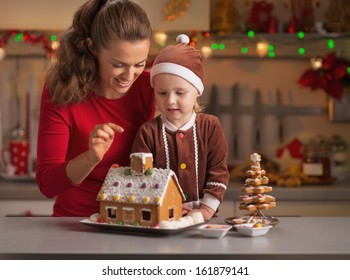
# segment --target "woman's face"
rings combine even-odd
[[[112,41],[108,49],[101,49],[97,54],[99,70],[99,94],[107,98],[114,99],[124,96],[128,91],[134,82],[143,71],[145,67],[150,45],[149,39],[135,42],[123,41]]]
[[[175,75],[162,73],[163,74],[157,74],[154,78],[154,88],[156,103],[158,109],[167,119],[170,122],[178,128],[180,128],[186,124],[190,119],[193,113],[193,109],[196,102],[198,96],[198,92],[196,88],[190,83],[186,80],[180,77]]]

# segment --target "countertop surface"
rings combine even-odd
[[[0,221],[0,259],[7,259],[95,259],[153,259],[157,258],[168,259],[269,259],[350,259],[350,217],[280,217],[279,222],[267,235],[259,237],[247,237],[240,235],[237,231],[231,230],[225,237],[218,239],[206,238],[199,234],[197,230],[193,229],[170,235],[150,235],[135,233],[108,231],[102,229],[89,227],[78,222],[83,218],[19,217],[2,217]],[[224,218],[219,217],[212,220],[213,223],[222,222]]]

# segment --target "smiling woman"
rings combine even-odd
[[[153,91],[150,85],[149,73],[144,71],[149,50],[152,31],[147,15],[141,7],[133,1],[125,0],[89,0],[78,9],[74,16],[72,26],[62,33],[57,54],[57,61],[48,71],[46,84],[43,91],[39,126],[37,158],[37,182],[42,193],[48,197],[56,197],[53,216],[89,216],[98,211],[97,194],[110,166],[114,163],[128,165],[131,146],[137,130],[140,125],[153,118],[155,112]]]
[[[102,93],[107,98],[114,99],[119,98],[125,95],[133,83],[144,70],[146,64],[150,40],[143,40],[138,42],[119,41],[111,42],[109,48],[103,49],[99,52],[96,52],[98,63],[99,74],[100,80],[98,85],[96,85],[96,91],[98,94]],[[92,46],[92,41],[90,39],[91,44]]]

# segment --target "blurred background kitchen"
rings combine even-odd
[[[232,181],[220,211],[229,217],[240,214],[238,197],[250,163],[247,159],[252,152],[260,152],[263,156],[263,166],[267,171],[274,188],[273,194],[277,199],[277,207],[268,213],[279,216],[350,216],[349,160],[350,130],[350,0],[139,0],[146,10],[153,25],[154,33],[148,66],[150,67],[157,52],[167,44],[173,44],[178,33],[186,33],[191,39],[190,43],[201,50],[205,60],[205,91],[200,100],[208,112],[216,115],[220,118],[229,146],[229,163]],[[42,197],[35,184],[36,143],[41,91],[47,69],[55,60],[55,50],[58,45],[57,39],[61,31],[69,27],[74,11],[86,0],[13,0],[0,2],[0,145],[1,149],[0,182],[0,216],[34,215],[51,215],[52,201]]]

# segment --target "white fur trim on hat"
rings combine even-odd
[[[161,63],[154,65],[151,69],[151,76],[150,78],[151,82],[151,86],[154,87],[153,84],[153,78],[158,74],[164,73],[171,74],[179,76],[183,78],[193,85],[198,91],[200,96],[201,95],[203,94],[204,88],[203,82],[201,80],[194,72],[187,68],[178,64],[170,63]]]

